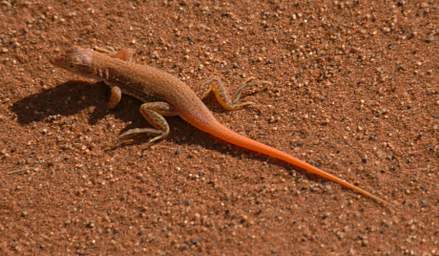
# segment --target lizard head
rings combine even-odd
[[[51,60],[52,64],[59,67],[63,68],[74,73],[78,73],[82,75],[90,75],[93,73],[92,66],[92,50],[78,47],[72,47],[57,57]]]

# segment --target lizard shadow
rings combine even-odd
[[[140,105],[139,101],[130,97],[123,97],[119,105],[114,110],[109,110],[106,105],[109,95],[108,86],[101,82],[95,83],[80,81],[68,81],[55,87],[26,97],[14,103],[11,107],[11,111],[17,115],[17,120],[19,124],[24,125],[49,119],[52,116],[60,115],[63,116],[69,116],[77,114],[85,110],[89,111],[88,118],[88,122],[93,125],[108,115],[113,115],[118,119],[129,125],[117,132],[121,133],[131,128],[148,127],[149,125],[140,114],[138,110]],[[200,145],[208,149],[217,151],[235,157],[246,157],[262,161],[262,160],[281,167],[290,175],[294,170],[289,164],[257,154],[247,150],[243,153],[243,149],[233,146],[216,139],[209,135],[197,130],[177,117],[167,118],[167,120],[171,128],[171,135],[165,140],[169,140],[179,145]],[[136,145],[140,145],[147,142],[149,138],[145,136],[136,136],[132,144],[118,146],[123,147]],[[216,104],[206,98],[209,108],[216,112],[222,112],[222,109]],[[303,173],[311,179],[319,180],[314,176]],[[312,163],[318,167],[320,164]]]
[[[89,83],[81,81],[69,81],[57,86],[26,97],[14,103],[10,110],[16,114],[18,123],[22,125],[26,125],[34,122],[38,122],[53,116],[59,115],[64,116],[68,116],[76,114],[90,107],[96,107],[96,113],[93,113],[92,122],[96,122],[99,118],[105,116],[104,111],[100,111],[100,105],[104,107],[102,102],[105,94],[103,85]]]
[[[50,122],[58,117],[55,116],[68,116],[75,115],[83,111],[87,112],[89,124],[94,125],[108,115],[113,115],[118,119],[129,124],[124,130],[147,125],[138,112],[139,103],[129,97],[124,97],[118,106],[114,109],[109,110],[106,104],[110,93],[107,86],[103,82],[92,83],[81,81],[68,81],[57,86],[26,97],[16,102],[9,109],[17,115],[17,122],[22,125],[27,125],[34,122],[39,122],[44,120]]]

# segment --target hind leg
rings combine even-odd
[[[248,106],[254,104],[254,102],[247,101],[243,102],[239,102],[240,100],[242,90],[251,84],[251,80],[252,81],[256,79],[253,77],[248,78],[237,90],[233,96],[231,97],[220,78],[214,77],[210,79],[204,84],[208,85],[208,91],[200,98],[203,99],[211,93],[213,93],[215,97],[218,102],[224,109],[229,111],[238,110]],[[269,83],[268,81],[263,83]]]
[[[132,137],[140,134],[144,134],[154,136],[147,142],[146,147],[153,143],[157,141],[167,137],[169,135],[170,129],[168,124],[164,116],[175,116],[176,114],[173,109],[168,103],[164,102],[149,102],[141,105],[139,110],[142,115],[148,122],[153,128],[136,128],[128,130],[123,133],[119,136],[119,145],[127,143],[132,141]]]

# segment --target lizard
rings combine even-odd
[[[254,103],[252,101],[240,102],[240,92],[244,85],[239,88],[233,98],[231,98],[222,81],[217,77],[210,79],[206,83],[209,87],[203,97],[199,97],[187,84],[170,73],[148,65],[135,64],[133,60],[134,50],[129,48],[123,48],[116,52],[112,52],[75,46],[69,48],[64,52],[51,60],[52,64],[77,74],[103,82],[110,87],[111,93],[107,106],[111,109],[116,107],[121,100],[123,94],[129,95],[143,102],[139,109],[140,113],[153,128],[132,128],[119,135],[119,141],[126,141],[134,135],[141,134],[153,135],[146,144],[153,143],[167,137],[170,133],[170,129],[165,117],[178,116],[194,127],[221,140],[234,145],[287,163],[296,168],[333,182],[384,205],[389,205],[387,201],[347,181],[297,158],[285,152],[242,135],[228,128],[217,120],[201,99],[213,92],[216,99],[225,110],[231,111],[241,109]],[[150,102],[151,96],[158,101]]]

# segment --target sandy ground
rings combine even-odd
[[[0,8],[0,255],[208,255],[439,255],[439,85],[439,1],[242,1],[238,3],[210,1],[26,1],[2,0]],[[232,91],[250,75],[273,82],[270,86],[258,84],[246,91],[246,100],[257,101],[257,106],[234,112],[223,112],[212,99],[205,101],[220,121],[240,133],[288,152],[396,203],[393,212],[335,184],[295,170],[286,165],[223,143],[196,130],[178,118],[169,118],[171,137],[144,151],[141,138],[133,145],[107,151],[120,132],[129,128],[148,126],[137,111],[140,102],[127,96],[115,110],[108,110],[105,104],[109,94],[107,87],[53,67],[48,60],[70,45],[114,47],[129,47],[136,50],[136,61],[161,68],[179,77],[200,94],[204,80],[218,74]]]

